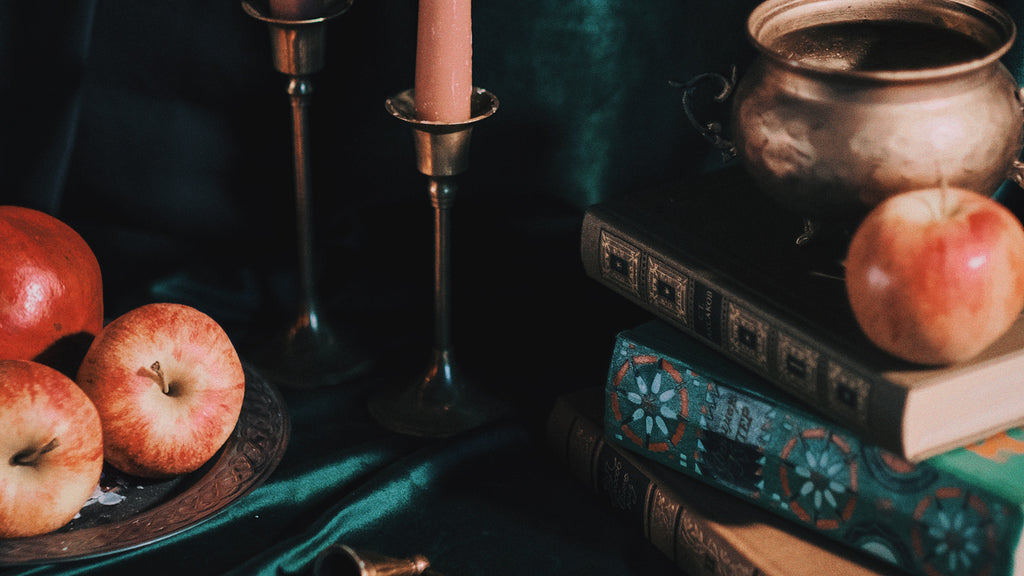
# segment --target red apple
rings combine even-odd
[[[28,360],[0,360],[0,520],[0,534],[2,538],[32,536],[53,531],[69,522],[78,512],[98,485],[103,465],[103,442],[100,418],[92,402],[72,380],[55,369]]]
[[[0,358],[35,360],[57,368],[72,378],[87,347],[103,326],[103,303],[100,267],[94,254],[83,238],[73,229],[58,219],[43,212],[18,206],[0,206]]]
[[[136,308],[113,320],[96,337],[82,361],[76,380],[98,409],[103,428],[105,456],[109,464],[126,473],[143,477],[168,477],[196,470],[211,458],[230,436],[240,414],[245,386],[243,368],[232,342],[219,324],[206,314],[190,306],[170,303],[153,303]]]
[[[907,192],[891,197],[875,207],[858,226],[851,241],[845,263],[845,282],[849,301],[859,325],[870,340],[893,355],[916,363],[938,365],[959,362],[973,357],[1004,333],[1024,309],[1024,229],[1018,219],[1004,206],[990,197],[956,187]]]

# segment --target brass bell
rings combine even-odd
[[[336,544],[330,546],[320,553],[314,563],[314,576],[416,576],[424,573],[429,568],[429,561],[423,555],[416,555],[409,558],[395,558],[368,551],[356,550],[346,545]]]

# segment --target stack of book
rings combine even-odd
[[[890,569],[923,575],[1024,575],[1024,430],[1015,427],[1024,424],[1024,318],[977,358],[958,365],[928,368],[898,360],[875,348],[859,331],[846,300],[841,261],[849,234],[841,222],[825,222],[810,241],[798,242],[806,228],[800,215],[785,212],[760,193],[741,168],[732,165],[691,182],[609,200],[586,210],[581,237],[581,255],[586,274],[652,313],[652,321],[620,332],[611,353],[607,381],[596,397],[603,410],[587,413],[579,399],[562,398],[549,419],[549,437],[557,454],[596,491],[622,498],[622,467],[644,482],[632,488],[646,536],[687,570],[700,574],[773,574],[880,573]]]

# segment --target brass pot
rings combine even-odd
[[[767,0],[751,11],[746,33],[760,54],[736,86],[732,110],[735,152],[766,192],[784,204],[809,216],[842,216],[865,211],[886,197],[903,191],[946,185],[966,188],[990,195],[1008,178],[1020,172],[1017,161],[1024,144],[1024,113],[1021,90],[1000,59],[1013,44],[1017,28],[1005,10],[980,0]]]

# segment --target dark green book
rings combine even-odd
[[[978,356],[965,363],[938,368],[918,366],[892,357],[870,343],[856,324],[845,293],[841,264],[850,233],[839,223],[825,223],[810,242],[796,243],[804,231],[804,219],[773,204],[737,165],[695,179],[636,194],[625,194],[587,208],[581,232],[581,258],[586,273],[592,278],[772,382],[778,388],[861,435],[865,439],[914,462],[1024,423],[1024,318],[1018,320],[1003,337]]]

